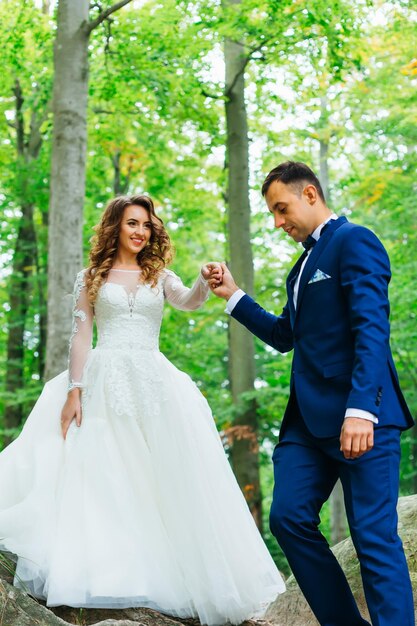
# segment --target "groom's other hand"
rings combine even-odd
[[[222,283],[217,286],[212,286],[211,289],[215,295],[228,301],[230,298],[239,288],[236,284],[226,264],[222,263],[221,265],[223,273]]]
[[[344,421],[341,432],[340,441],[340,449],[346,459],[354,459],[358,458],[373,448],[374,440],[374,425],[372,421],[366,419],[351,417],[347,417]]]

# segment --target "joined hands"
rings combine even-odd
[[[217,263],[209,263],[202,267],[202,275],[207,280],[211,290],[218,297],[228,300],[239,288],[236,284],[225,262],[221,263],[215,262]]]
[[[201,269],[201,274],[208,283],[211,289],[214,287],[219,286],[222,282],[223,272],[221,263],[217,262],[209,262],[204,265]]]

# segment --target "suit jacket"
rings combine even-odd
[[[318,437],[339,436],[346,408],[362,409],[373,413],[379,420],[378,426],[394,426],[404,429],[412,426],[413,420],[400,389],[398,379],[389,344],[389,314],[388,285],[391,275],[388,256],[380,241],[369,229],[349,222],[344,216],[330,222],[308,257],[300,280],[296,310],[293,303],[293,285],[307,253],[303,254],[292,269],[286,282],[288,300],[280,316],[268,313],[246,294],[233,309],[232,316],[247,327],[255,335],[281,352],[294,350],[291,378],[291,394],[295,393],[302,416],[311,433]],[[290,417],[293,404],[288,402],[282,428]]]

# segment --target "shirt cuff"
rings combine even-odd
[[[227,302],[226,309],[225,307],[225,312],[230,315],[237,304],[244,295],[246,295],[244,291],[241,289],[239,289],[235,292],[234,292]]]
[[[345,414],[345,419],[349,417],[354,417],[371,421],[376,424],[380,423],[379,422],[378,418],[373,414],[365,410],[360,409],[348,408],[347,407]]]

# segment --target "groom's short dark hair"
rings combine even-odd
[[[264,197],[273,181],[280,181],[286,185],[290,185],[295,189],[297,193],[301,195],[302,191],[306,184],[311,184],[315,186],[322,201],[325,202],[325,196],[319,180],[312,170],[305,164],[301,162],[287,161],[282,163],[270,171],[266,177],[262,186],[262,194]]]

